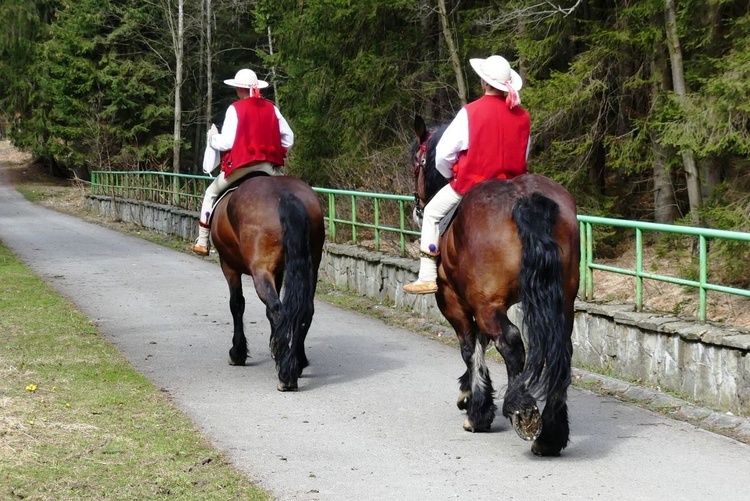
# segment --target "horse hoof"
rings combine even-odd
[[[556,457],[560,456],[561,448],[557,447],[551,447],[540,444],[538,440],[535,440],[531,448],[532,453],[537,456],[544,457]]]
[[[292,383],[284,383],[280,381],[279,381],[277,385],[277,390],[281,392],[293,391],[297,391],[298,390],[298,386],[296,382]]]
[[[475,433],[478,432],[489,432],[491,425],[474,425],[467,417],[463,424],[463,429],[469,432]]]
[[[510,415],[510,420],[512,425],[519,437],[526,441],[534,441],[539,437],[542,431],[542,420],[537,405],[531,408],[527,408],[520,411],[516,411]]]
[[[244,360],[240,361],[235,360],[230,357],[228,361],[229,365],[234,366],[243,366],[245,365],[245,361]]]
[[[459,410],[465,410],[468,406],[469,400],[471,396],[471,392],[467,391],[460,393],[456,404]]]

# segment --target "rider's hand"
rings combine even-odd
[[[215,124],[212,124],[210,128],[207,133],[207,137],[209,142],[213,136],[219,134],[218,130]]]

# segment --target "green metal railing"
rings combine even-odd
[[[327,219],[330,239],[335,242],[340,236],[342,226],[348,228],[351,243],[361,243],[360,229],[367,229],[372,230],[375,250],[381,250],[381,236],[385,233],[391,233],[397,235],[401,256],[406,255],[406,248],[407,236],[419,236],[421,232],[407,227],[407,212],[406,203],[414,201],[414,197],[399,195],[320,188],[312,188],[318,193],[325,196],[327,200],[328,214]],[[372,216],[371,223],[363,219],[363,214]],[[338,204],[339,200],[346,201],[346,204]]]
[[[598,270],[626,275],[635,277],[636,287],[635,299],[637,312],[643,310],[643,280],[648,279],[695,288],[699,290],[698,316],[701,321],[706,321],[707,291],[713,291],[750,297],[750,290],[748,290],[708,283],[708,239],[723,239],[750,243],[750,234],[730,231],[631,221],[580,215],[578,217],[581,230],[581,278],[582,284],[581,297],[586,300],[592,300],[594,295],[593,271]],[[691,280],[650,273],[643,270],[643,232],[659,232],[698,237],[698,252],[699,280]],[[636,259],[635,270],[614,267],[595,263],[593,252],[594,246],[593,225],[633,229],[635,233],[635,245]]]
[[[93,171],[91,175],[91,194],[118,197],[179,207],[188,210],[200,211],[200,206],[206,189],[213,179],[208,176],[201,176],[149,171]]]
[[[405,205],[414,200],[413,196],[373,193],[312,187],[321,197],[322,206],[327,208],[327,219],[329,239],[334,242],[348,242],[359,244],[371,239],[374,250],[381,250],[385,236],[397,243],[400,254],[405,257],[408,236],[416,237],[420,234],[411,223],[411,213]],[[213,178],[206,176],[187,175],[164,172],[134,171],[94,171],[91,176],[91,192],[95,195],[111,196],[175,206],[187,210],[199,211],[204,193]]]
[[[698,318],[706,321],[707,291],[750,297],[750,291],[708,283],[709,260],[708,239],[731,240],[750,243],[750,234],[737,232],[622,220],[579,215],[581,242],[581,288],[579,294],[583,300],[594,300],[594,270],[635,277],[635,300],[637,311],[643,310],[643,280],[653,280],[699,289]],[[395,242],[400,254],[405,257],[407,239],[419,237],[419,232],[411,221],[411,211],[406,205],[413,202],[413,196],[373,193],[312,187],[320,195],[322,207],[327,208],[328,237],[331,242],[349,242],[360,245],[368,242],[376,250],[382,250],[383,241]],[[174,206],[198,212],[206,188],[212,181],[212,177],[146,171],[128,172],[107,172],[97,171],[92,173],[91,194],[119,197]],[[691,280],[646,272],[643,268],[644,232],[670,233],[698,238],[699,280]],[[635,269],[618,268],[595,262],[594,226],[634,230],[636,259]]]

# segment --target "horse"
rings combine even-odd
[[[494,403],[492,381],[484,358],[487,345],[491,340],[505,362],[508,379],[502,411],[520,437],[532,443],[531,451],[537,456],[559,456],[569,441],[567,389],[571,381],[572,334],[574,318],[574,304],[579,285],[580,237],[575,203],[571,195],[559,184],[541,175],[525,174],[509,180],[497,179],[483,181],[468,191],[457,206],[453,219],[440,236],[436,301],[439,308],[456,333],[466,370],[459,380],[460,392],[456,406],[467,413],[463,428],[472,432],[489,431],[497,409]],[[448,181],[435,169],[435,148],[446,126],[428,130],[423,119],[417,115],[414,126],[417,137],[411,156],[415,185],[415,218],[420,225],[424,206]],[[526,344],[518,327],[509,320],[508,309],[521,302]],[[536,400],[546,400],[540,416]]]
[[[269,346],[276,365],[279,391],[296,391],[303,369],[309,365],[305,352],[304,344],[314,313],[314,298],[325,235],[323,215],[319,199],[308,184],[294,177],[264,175],[247,178],[233,191],[225,195],[214,207],[211,220],[211,240],[218,253],[223,274],[229,287],[230,295],[229,303],[233,319],[234,331],[229,364],[241,366],[245,364],[248,354],[243,322],[245,306],[242,284],[242,274],[251,276],[258,296],[266,307],[266,314],[271,326]]]

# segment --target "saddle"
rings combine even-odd
[[[213,218],[214,210],[220,201],[230,193],[234,191],[245,181],[251,178],[263,176],[267,177],[271,177],[268,173],[261,171],[253,171],[238,179],[229,186],[213,203],[211,213],[208,219],[208,226],[210,227]]]
[[[454,218],[457,210],[461,202],[459,202],[443,217],[439,223],[439,235],[442,236],[447,229]]]

